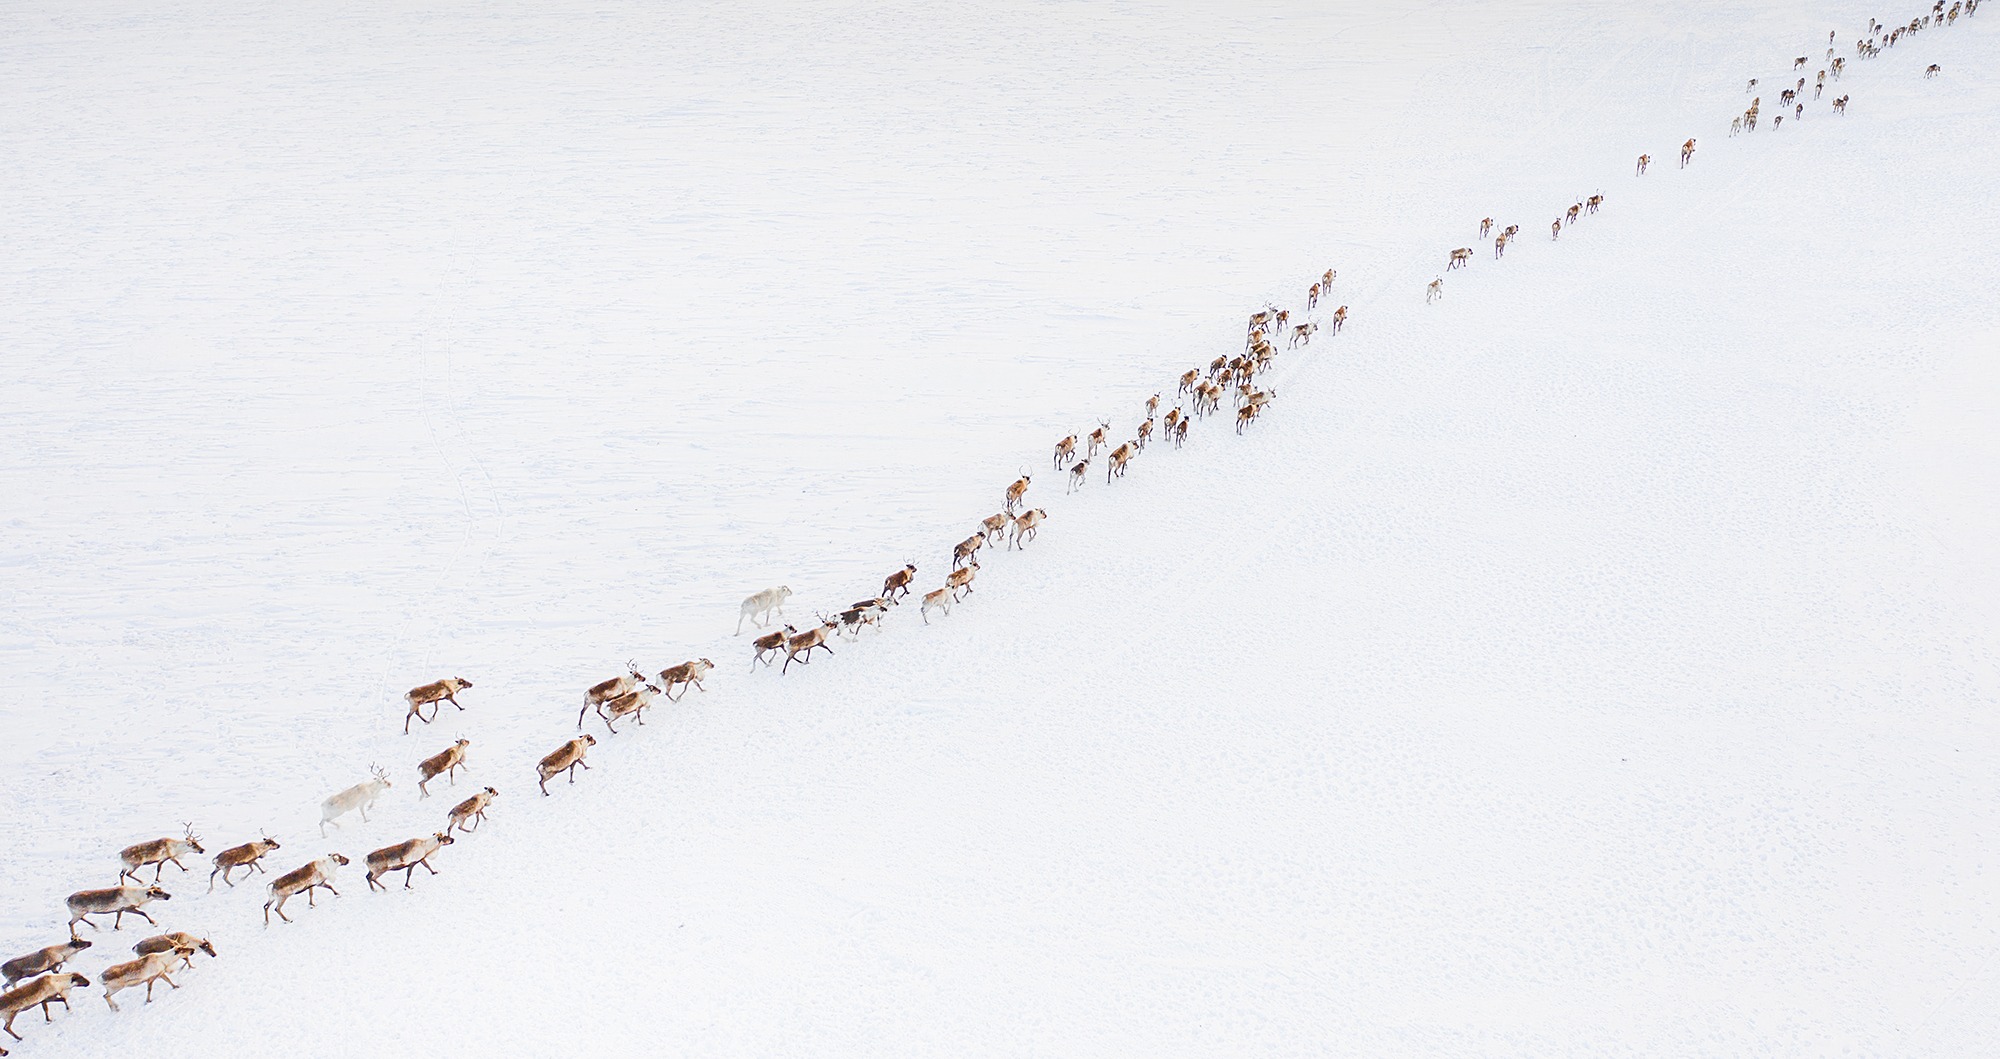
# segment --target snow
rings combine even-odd
[[[275,873],[336,849],[355,859],[331,897],[266,930],[259,879],[215,896],[168,867],[161,927],[206,932],[219,949],[153,1003],[20,1019],[14,1054],[878,1054],[1979,1055],[2000,1029],[1993,634],[2000,565],[1993,471],[1996,91],[1991,11],[1861,61],[1798,123],[1730,139],[1749,76],[1775,83],[1838,26],[1841,55],[1880,8],[1783,2],[1751,12],[1694,0],[1638,10],[1579,5],[501,5],[17,4],[0,13],[0,291],[0,806],[0,943],[7,957],[60,939],[65,894],[113,882],[118,848],[195,823],[210,853],[271,830]],[[1241,320],[1268,300],[1293,308],[1329,265],[1349,328],[1279,358],[1272,409],[1241,439],[1219,417],[1067,498],[1047,448],[1106,417],[1127,437],[1146,396],[1241,341]],[[912,608],[787,676],[750,671],[735,604],[756,588],[791,585],[793,621],[869,596],[906,560],[934,588],[959,541],[1024,469],[1050,522],[1024,553],[989,550],[972,596],[926,628]],[[706,655],[710,688],[599,741],[576,782],[533,791],[533,762],[572,734],[582,690],[635,658],[650,671]],[[487,823],[385,896],[362,883],[362,854],[438,826],[453,803],[486,783],[503,792]],[[318,803],[377,763],[396,781],[371,822],[317,837]],[[404,689],[449,674],[476,684],[434,724],[401,736]],[[457,784],[419,801],[414,764],[463,735],[472,756]],[[1476,249],[1435,306],[1421,296],[1452,246]],[[1523,229],[1503,262],[1473,236],[1483,215]],[[1551,243],[1547,220],[1593,191],[1608,203]],[[146,933],[127,927],[77,962],[93,976]]]

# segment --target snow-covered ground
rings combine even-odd
[[[15,1055],[694,1054],[1983,1055],[2000,1032],[1995,621],[2000,582],[1995,281],[1996,10],[1854,60],[1867,20],[1923,13],[1853,4],[1391,4],[861,5],[13,3],[0,21],[0,946],[8,956],[61,939],[65,894],[113,882],[118,848],[195,822],[210,851],[272,831],[274,870],[427,832],[475,785],[504,792],[487,826],[442,852],[413,890],[371,895],[354,868],[292,926],[261,926],[262,882],[211,896],[169,867],[162,926],[207,932],[220,950],[152,1004],[22,1017]],[[1184,451],[1149,450],[1121,482],[1065,497],[1047,447],[1106,418],[1128,437],[1146,396],[1241,341],[1242,318],[1269,299],[1302,311],[1306,284],[1331,265],[1349,329],[1280,358],[1271,413],[1244,438],[1205,420]],[[1051,521],[1024,554],[989,554],[972,597],[927,629],[910,609],[796,674],[750,674],[735,603],[754,588],[789,583],[794,620],[868,596],[905,560],[934,588],[956,543],[1024,469]],[[708,690],[598,742],[588,774],[540,799],[532,762],[572,733],[581,689],[635,657],[651,670],[697,655],[719,663]],[[1753,75],[1766,103],[1836,27],[1848,76],[1783,130],[1725,136]],[[317,803],[378,763],[397,781],[374,821],[319,839]],[[400,735],[405,688],[453,673],[478,685],[431,727]],[[473,757],[450,797],[416,798],[414,762],[464,735]],[[1593,191],[1608,205],[1551,243],[1547,222]],[[1474,235],[1482,215],[1523,228],[1504,262]],[[1422,289],[1458,245],[1477,253],[1428,307]],[[93,975],[144,933],[127,927],[77,963]]]

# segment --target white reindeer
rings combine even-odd
[[[786,585],[760,591],[746,598],[741,605],[737,635],[741,633],[743,620],[750,617],[760,629],[768,624],[773,614],[783,617],[783,602],[793,594]]]
[[[339,828],[338,818],[354,811],[360,811],[363,823],[368,822],[367,810],[374,805],[383,790],[390,789],[392,785],[383,769],[371,765],[372,779],[356,785],[325,799],[322,804],[322,820],[320,825],[323,838],[328,822]]]

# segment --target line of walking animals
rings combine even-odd
[[[1930,27],[1952,25],[1961,15],[1972,16],[1980,0],[1963,0],[1948,7],[1940,0],[1933,5],[1932,13],[1893,29],[1871,19],[1867,38],[1855,41],[1856,52],[1863,58],[1873,58],[1905,37]],[[1551,223],[1551,238],[1558,240],[1565,225],[1574,226],[1582,215],[1595,214],[1604,202],[1603,194],[1593,194],[1571,206]],[[1830,75],[1837,82],[1844,72],[1846,60],[1836,56],[1834,47],[1826,51],[1827,68],[1817,72],[1812,99],[1819,100]],[[1780,106],[1792,106],[1794,122],[1801,120],[1806,109],[1798,96],[1805,90],[1806,78],[1799,77],[1793,87],[1780,91]],[[1730,136],[1757,129],[1761,97],[1754,97],[1748,109],[1731,123]],[[1518,234],[1519,225],[1509,225],[1495,237],[1494,256],[1498,261]],[[1467,246],[1449,251],[1446,272],[1469,266],[1474,252]],[[1680,148],[1679,168],[1687,168],[1695,152],[1698,141],[1689,137]],[[1427,285],[1427,304],[1442,298],[1443,276],[1438,276]],[[1652,163],[1651,154],[1641,154],[1636,161],[1635,176],[1644,176]],[[1844,94],[1831,101],[1831,110],[1843,116],[1851,97]],[[1494,218],[1481,219],[1479,233],[1482,240],[1493,231]],[[1795,57],[1792,68],[1795,73],[1810,64],[1809,56]],[[1941,74],[1941,65],[1931,64],[1923,72],[1927,80]],[[1772,129],[1780,128],[1785,117],[1782,112],[1773,117]],[[1756,90],[1760,80],[1750,79],[1745,92]],[[1837,39],[1837,31],[1828,31],[1829,46]]]

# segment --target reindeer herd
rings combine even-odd
[[[1250,316],[1241,353],[1217,357],[1180,375],[1173,406],[1161,417],[1159,392],[1144,401],[1144,417],[1119,444],[1108,417],[1082,436],[1067,434],[1053,447],[1052,464],[1070,495],[1086,487],[1101,452],[1105,485],[1116,483],[1156,437],[1182,448],[1193,422],[1217,414],[1228,399],[1238,435],[1255,423],[1277,394],[1258,385],[1279,357],[1273,340],[1282,334],[1288,349],[1309,345],[1322,326],[1318,319],[1292,324],[1290,310],[1268,305]],[[94,918],[111,917],[111,930],[121,930],[126,915],[159,927],[148,908],[173,900],[162,884],[166,865],[188,872],[182,858],[207,855],[191,822],[181,834],[137,843],[118,851],[122,867],[110,888],[78,890],[67,898],[69,938],[1,963],[0,1019],[13,1039],[15,1017],[37,1007],[49,1022],[53,1004],[69,1009],[70,992],[93,982],[64,968],[94,946],[77,928],[103,929]],[[912,595],[920,567],[912,560],[886,576],[879,594],[817,619],[803,631],[783,620],[793,590],[783,585],[753,593],[740,603],[736,635],[748,622],[765,631],[751,639],[751,669],[812,664],[815,652],[834,653],[831,640],[882,629],[888,614]],[[646,709],[660,698],[677,703],[691,690],[703,692],[714,662],[696,657],[647,676],[636,663],[585,690],[575,734],[536,762],[537,788],[547,797],[549,780],[562,776],[572,785],[597,739],[582,730],[593,711],[613,737],[621,720],[644,726]],[[1000,509],[954,546],[943,584],[920,595],[919,615],[926,626],[973,592],[983,550],[998,543],[1017,551],[1032,543],[1049,515],[1044,508],[1026,506],[1032,478],[1024,472],[1003,490]],[[500,792],[486,785],[448,811],[443,829],[376,849],[363,857],[368,888],[387,891],[383,878],[400,870],[409,889],[418,867],[435,876],[431,858],[484,823]],[[174,930],[145,938],[131,948],[136,959],[111,964],[97,975],[109,1009],[117,1011],[116,993],[144,985],[150,1004],[156,982],[178,989],[170,973],[192,966],[195,955],[216,956],[209,939]],[[284,906],[299,895],[314,909],[319,889],[337,898],[336,875],[352,861],[337,851],[314,858],[270,881],[262,919],[292,922]],[[1874,22],[1854,47],[1861,58],[1872,58],[1906,38],[1975,13],[1979,0],[1939,1],[1929,14],[1894,28]],[[268,874],[262,861],[285,847],[263,834],[215,853],[207,892],[236,889],[236,875]],[[394,786],[386,770],[370,765],[370,778],[327,797],[321,804],[320,835],[356,812],[364,825],[380,797]],[[456,696],[476,685],[452,676],[413,688],[405,696],[404,735],[416,720],[431,725],[446,702],[464,712]],[[454,787],[458,771],[469,767],[470,739],[459,738],[417,765],[419,800],[429,798],[428,784],[439,779]],[[1601,207],[1605,196],[1595,192],[1565,209],[1550,226],[1552,239]],[[1329,267],[1306,291],[1306,314],[1331,298],[1337,273]],[[1846,63],[1828,48],[1828,66],[1816,76],[1812,98],[1818,100],[1829,76],[1840,81]],[[1800,119],[1805,79],[1801,77],[1778,97]],[[1473,248],[1460,246],[1447,254],[1446,272],[1471,267]],[[1519,225],[1508,225],[1493,236],[1497,260],[1518,235]],[[1731,128],[1731,135],[1757,128],[1758,98]],[[1340,304],[1323,321],[1332,336],[1341,333],[1349,307]],[[1690,164],[1697,142],[1691,138],[1681,146],[1680,165]],[[1427,300],[1442,298],[1443,276],[1428,283]],[[1494,234],[1495,219],[1479,221],[1480,239]],[[1645,176],[1653,157],[1641,154],[1634,175]],[[1844,112],[1847,95],[1831,101],[1835,112]],[[1809,64],[1803,55],[1792,62],[1794,73]],[[139,875],[148,866],[155,871],[149,882]]]

